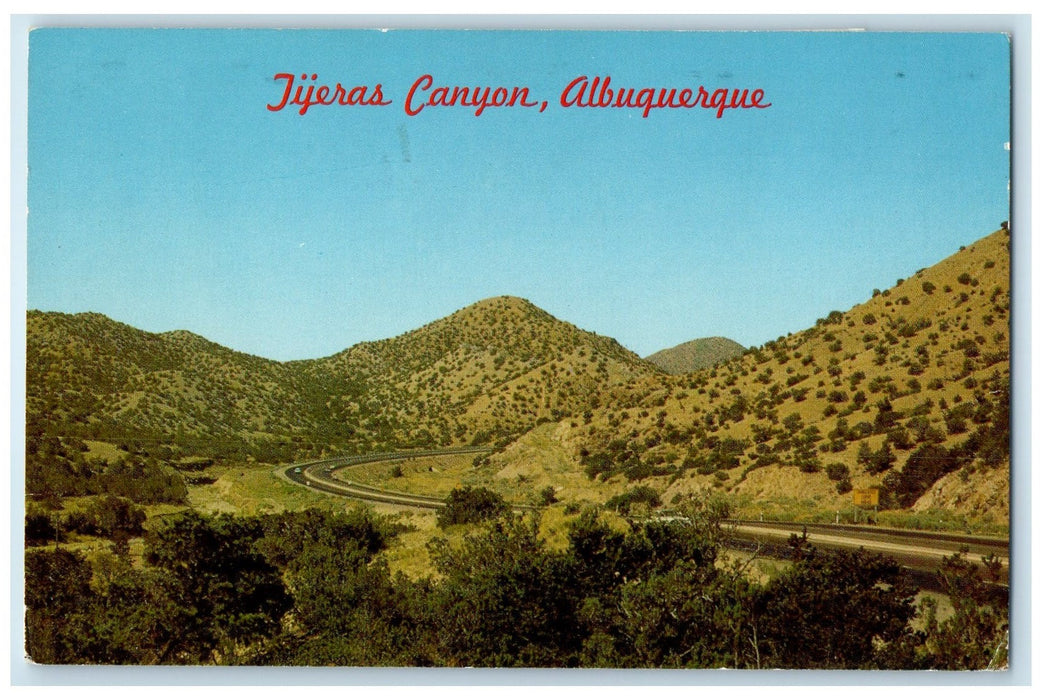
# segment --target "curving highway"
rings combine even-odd
[[[809,543],[824,549],[863,549],[891,556],[903,566],[917,572],[935,572],[942,559],[964,550],[969,560],[979,562],[987,555],[997,556],[1002,565],[1001,582],[1009,582],[1009,543],[1007,539],[862,525],[801,523],[743,520],[727,520],[722,525],[725,541],[742,548],[765,552],[773,556],[784,556],[790,535],[806,535]],[[441,498],[382,489],[350,480],[337,473],[359,465],[413,458],[485,453],[492,451],[487,446],[448,449],[392,452],[355,456],[346,456],[300,463],[278,468],[279,475],[306,488],[365,501],[432,510],[442,507],[445,503]],[[516,510],[537,510],[535,506],[514,504]]]
[[[347,456],[294,464],[287,467],[280,467],[278,471],[287,479],[303,486],[320,491],[367,501],[434,510],[445,505],[444,500],[434,497],[387,490],[351,481],[336,475],[339,471],[359,465],[413,458],[486,453],[492,450],[487,447],[470,447],[439,450],[405,451],[381,453],[357,456]]]

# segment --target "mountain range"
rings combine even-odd
[[[522,298],[500,297],[480,301],[419,329],[388,340],[361,343],[333,356],[316,360],[277,362],[229,350],[184,330],[153,335],[94,313],[70,314],[30,311],[27,317],[27,421],[30,433],[125,440],[165,441],[212,454],[247,452],[270,458],[272,449],[290,458],[299,451],[350,450],[485,443],[519,435],[539,421],[559,419],[588,407],[602,387],[654,373],[658,370],[613,340],[561,322]]]
[[[592,479],[652,483],[669,497],[700,488],[720,489],[748,499],[786,496],[815,500],[822,507],[848,501],[850,488],[882,487],[901,497],[901,507],[952,507],[1008,516],[1009,234],[1004,228],[846,310],[826,312],[815,326],[746,350],[722,337],[693,341],[642,359],[610,338],[579,329],[514,296],[486,299],[399,337],[356,345],[330,357],[282,363],[236,352],[186,331],[150,334],[95,313],[71,314],[31,311],[27,315],[27,435],[166,444],[175,454],[249,458],[270,462],[328,453],[472,444],[523,445],[534,427],[554,423],[556,446]],[[919,468],[914,457],[927,448],[957,455],[910,487],[899,475]],[[991,451],[1005,429],[1006,451],[996,457]],[[510,450],[501,450],[492,460],[509,461]]]

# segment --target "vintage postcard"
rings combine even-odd
[[[35,28],[28,36],[28,185],[24,496],[24,653],[33,665],[116,665],[693,669],[1010,670],[1011,298],[1011,40],[1004,32],[177,29]]]

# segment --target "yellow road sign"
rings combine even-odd
[[[879,488],[867,488],[865,489],[855,489],[852,491],[853,499],[853,505],[861,507],[874,507],[879,505]]]

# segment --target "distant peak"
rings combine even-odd
[[[477,313],[515,314],[526,315],[536,314],[549,317],[548,313],[528,300],[517,296],[503,295],[483,299],[461,309],[453,315],[461,314],[466,315]]]
[[[484,299],[474,303],[466,308],[489,308],[502,307],[525,308],[538,308],[528,300],[520,297],[508,295],[502,295]]]
[[[689,341],[670,348],[653,353],[644,359],[668,373],[681,374],[696,371],[740,355],[744,352],[745,348],[733,340],[718,335]]]

